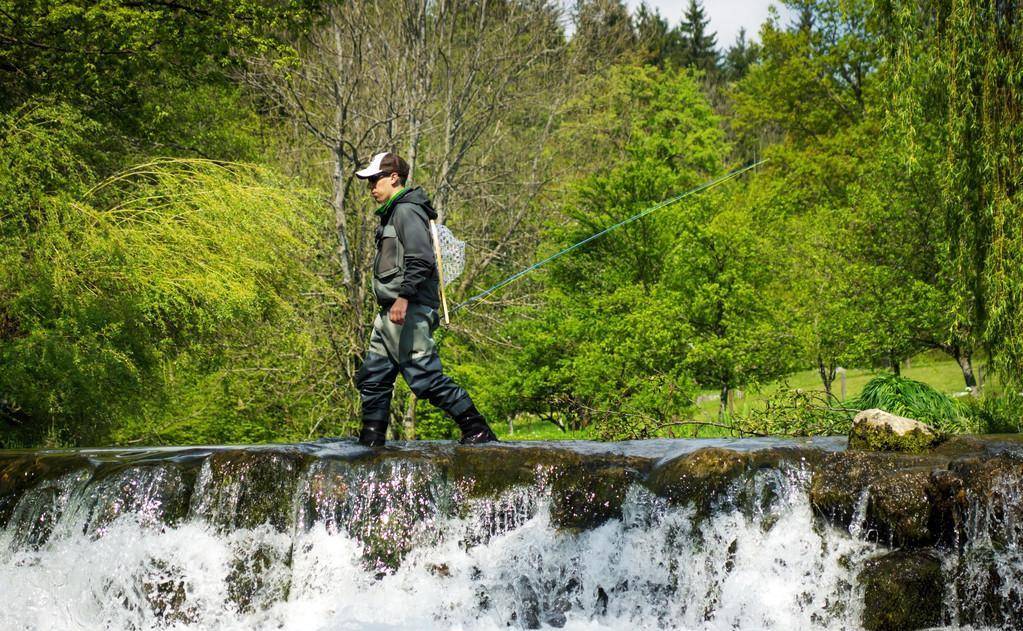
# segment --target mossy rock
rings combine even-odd
[[[931,473],[927,471],[896,471],[889,475],[880,477],[872,482],[867,509],[867,521],[869,526],[874,529],[879,540],[891,546],[908,546],[918,547],[933,544],[936,538],[930,529],[931,515],[931,503],[928,491],[931,483]]]
[[[648,477],[646,484],[650,490],[676,504],[692,503],[697,509],[699,515],[706,515],[724,502],[748,514],[760,513],[773,503],[777,496],[778,484],[760,484],[756,482],[763,472],[771,470],[778,472],[815,466],[823,457],[821,452],[797,447],[785,447],[744,452],[714,447],[709,447],[672,459],[653,468]]]
[[[605,466],[587,464],[558,471],[552,484],[551,517],[554,527],[565,529],[583,530],[595,528],[612,519],[621,519],[624,500],[629,487],[640,479],[640,473],[635,469],[619,466]]]
[[[928,496],[930,511],[928,527],[935,542],[950,548],[964,543],[963,523],[968,501],[963,479],[957,472],[946,469],[939,469],[931,472],[929,482],[925,490]]]
[[[282,551],[271,545],[258,543],[252,548],[246,546],[236,551],[230,565],[230,571],[226,580],[228,599],[240,613],[252,613],[259,610],[264,610],[276,603],[286,601],[291,590],[291,568],[293,551],[290,547]]]
[[[939,558],[930,550],[905,551],[899,550],[868,561],[858,578],[864,592],[863,628],[869,631],[909,631],[941,625],[944,591],[944,579]]]
[[[513,487],[546,483],[553,474],[582,466],[585,460],[580,454],[568,450],[544,448],[507,448],[497,444],[456,447],[447,464],[447,473],[451,481],[459,486],[466,497],[494,497]]]
[[[857,414],[849,434],[849,448],[872,451],[890,451],[910,453],[920,453],[928,450],[941,442],[941,436],[927,425],[916,420],[898,416],[879,409],[868,409]]]
[[[826,455],[815,467],[809,489],[809,495],[814,511],[833,524],[847,530],[866,492],[868,500],[865,509],[866,528],[874,539],[893,545],[920,547],[933,544],[941,538],[945,520],[940,511],[949,508],[943,493],[950,490],[937,483],[935,477],[947,464],[947,460],[932,456],[851,451]]]
[[[964,459],[952,463],[948,469],[962,480],[961,523],[983,528],[983,532],[961,532],[966,536],[989,539],[994,546],[1014,546],[1023,532],[1023,503],[1020,499],[1020,482],[1023,478],[1023,461],[1009,455],[985,459]]]
[[[311,465],[306,475],[302,509],[303,523],[299,524],[306,530],[318,522],[332,523],[338,521],[337,511],[344,500],[352,495],[354,483],[353,467],[351,463],[341,460],[319,460]]]
[[[199,614],[197,606],[189,603],[187,597],[188,589],[181,569],[160,559],[154,559],[149,564],[140,580],[142,596],[155,617],[162,625],[185,624],[195,624],[198,620]]]
[[[125,513],[137,515],[143,523],[175,526],[187,517],[191,495],[197,472],[195,467],[170,462],[121,467],[108,467],[98,470],[89,484],[88,491],[95,501],[88,519],[87,530],[92,533],[103,528]]]
[[[356,461],[334,460],[318,461],[309,468],[303,500],[303,526],[307,528],[316,522],[323,522],[328,528],[346,532],[362,544],[364,565],[371,571],[385,571],[396,568],[410,551],[432,535],[431,525],[438,516],[453,514],[454,508],[453,488],[444,478],[442,468],[426,459],[376,458]]]
[[[656,494],[676,504],[684,504],[692,502],[701,512],[706,512],[727,492],[734,480],[747,471],[751,464],[749,454],[721,448],[709,447],[673,459],[654,468],[647,481],[647,486]]]
[[[219,450],[209,456],[203,466],[191,504],[190,514],[204,519],[224,531],[236,528],[254,528],[267,522],[281,532],[290,529],[292,514],[291,508],[298,477],[303,461],[299,453],[257,450]]]
[[[77,456],[25,454],[0,461],[0,528],[5,528],[19,500],[23,494],[43,480],[58,478],[77,468],[87,467],[88,463],[85,459]]]
[[[14,533],[13,548],[39,548],[49,540],[56,526],[61,522],[69,508],[73,508],[72,499],[88,481],[93,473],[89,468],[73,468],[62,475],[53,478],[45,477],[36,482],[33,486],[25,490],[12,512],[8,526]]]

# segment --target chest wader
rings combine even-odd
[[[362,430],[359,443],[371,446],[384,445],[395,378],[400,372],[414,394],[451,415],[462,431],[462,442],[488,442],[496,439],[483,417],[476,409],[468,393],[443,372],[438,352],[432,336],[440,322],[436,309],[419,303],[409,303],[404,324],[393,324],[388,317],[389,307],[398,296],[404,273],[404,249],[393,226],[388,224],[378,230],[373,282],[374,291],[381,308],[375,318],[365,359],[356,379],[362,405]]]

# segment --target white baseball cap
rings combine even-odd
[[[356,172],[355,175],[361,179],[367,179],[380,174],[398,173],[402,179],[408,178],[409,168],[407,163],[396,154],[388,152],[383,152],[374,155],[369,164],[363,169]]]

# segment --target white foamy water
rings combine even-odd
[[[66,510],[51,538],[39,548],[15,540],[11,532],[0,533],[0,589],[4,595],[0,629],[344,630],[562,628],[571,630],[636,629],[856,629],[860,614],[854,579],[864,559],[878,551],[875,546],[814,520],[800,474],[769,471],[757,476],[758,492],[772,499],[745,510],[725,510],[700,518],[692,507],[672,507],[638,487],[630,489],[622,516],[586,532],[563,532],[551,527],[547,497],[541,488],[517,488],[496,499],[467,501],[459,517],[432,515],[397,568],[389,570],[366,560],[364,542],[349,535],[343,524],[323,520],[282,533],[268,526],[225,531],[194,517],[172,527],[151,518],[152,508],[122,515],[98,528],[90,511]],[[66,497],[82,476],[71,474],[57,486]]]
[[[859,630],[864,597],[857,578],[869,561],[892,550],[878,544],[868,516],[871,496],[864,488],[846,531],[813,511],[807,493],[809,473],[796,467],[766,468],[738,476],[714,502],[674,505],[636,484],[628,489],[619,517],[583,531],[556,528],[568,511],[582,523],[589,519],[554,491],[553,469],[538,465],[530,485],[512,488],[495,497],[472,499],[467,482],[426,454],[364,462],[315,457],[303,461],[286,450],[213,454],[189,453],[137,462],[99,460],[54,469],[26,488],[15,505],[0,505],[10,516],[0,535],[0,631],[107,630],[471,630],[546,628],[593,631],[614,629],[745,630]],[[1003,476],[971,493],[957,540],[927,549],[941,560],[946,594],[934,605],[952,630],[972,620],[1023,630],[1018,614],[1023,596],[1023,499],[1016,470],[1008,466]]]

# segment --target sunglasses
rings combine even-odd
[[[366,180],[370,183],[374,185],[381,179],[390,176],[392,174],[388,173],[386,174],[379,174],[371,176]]]

